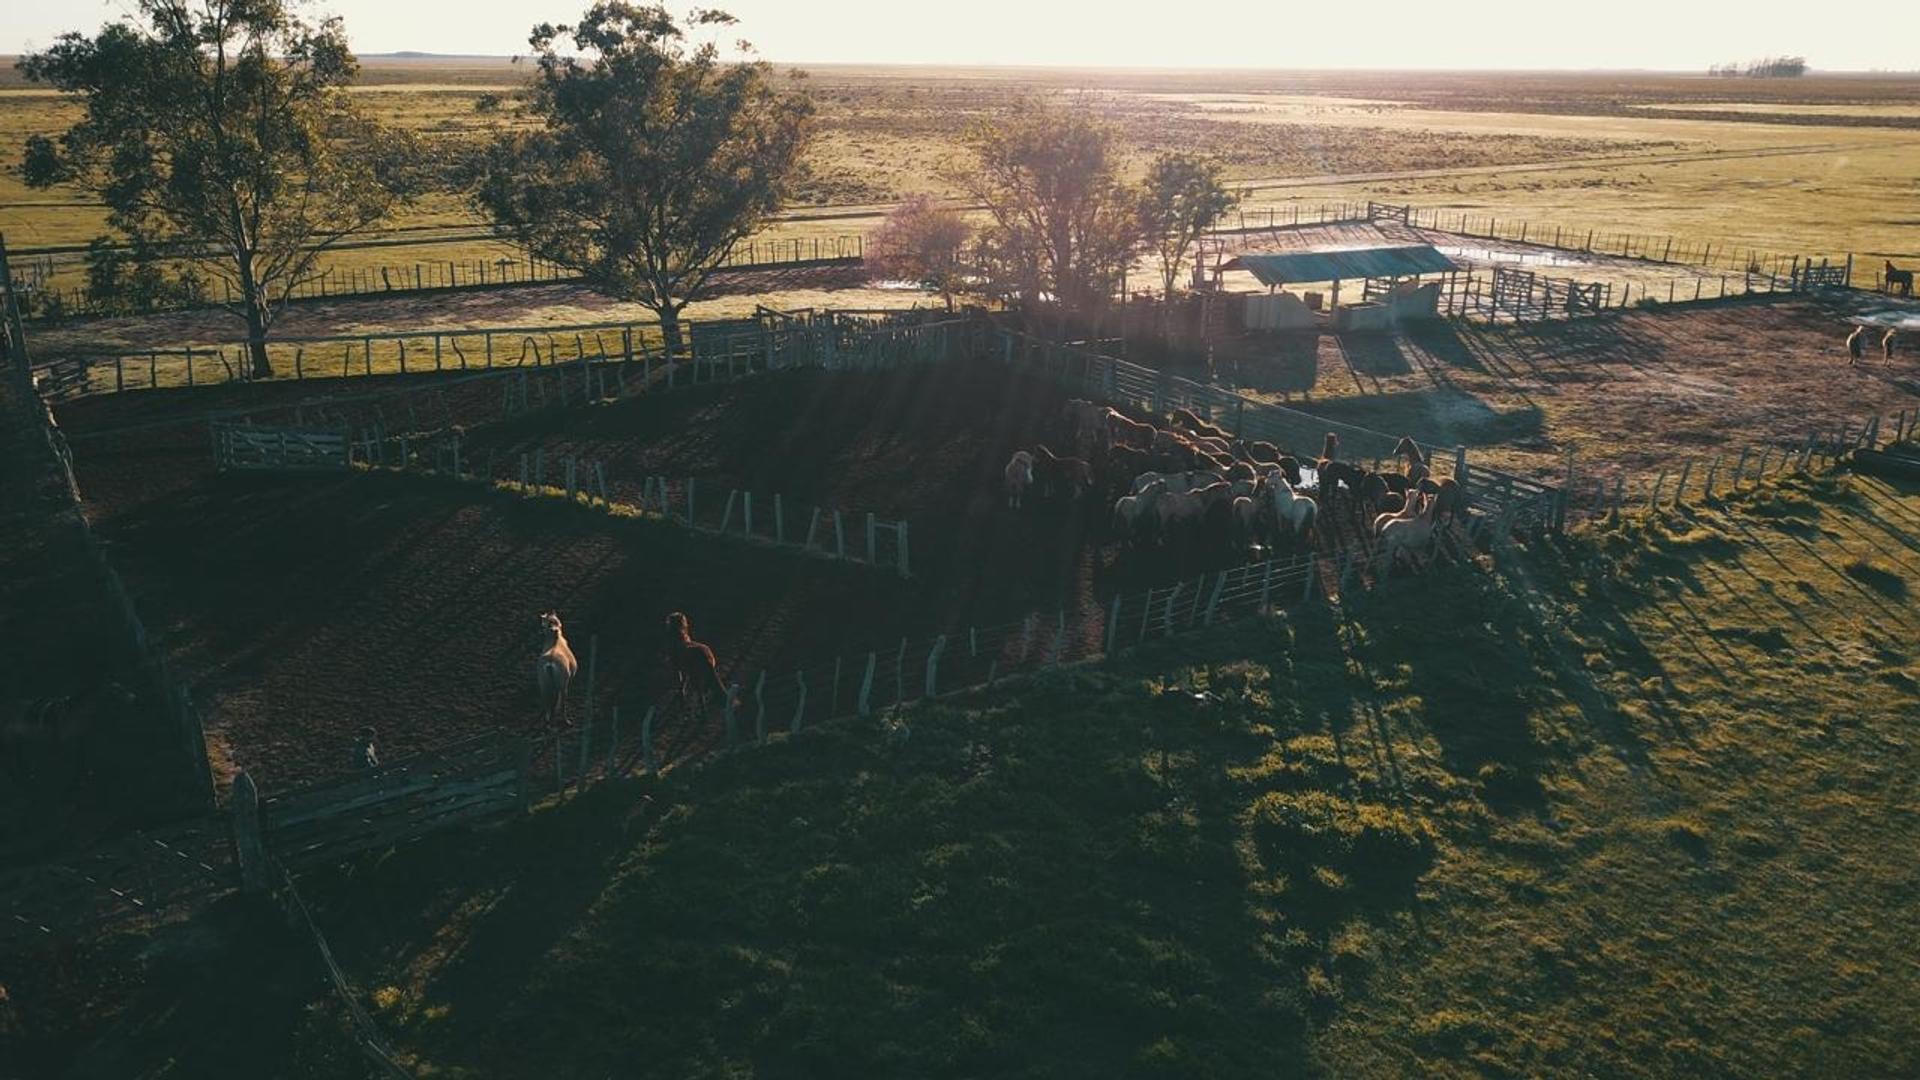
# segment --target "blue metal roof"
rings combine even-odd
[[[1238,255],[1226,263],[1221,269],[1250,271],[1264,285],[1358,279],[1372,277],[1393,277],[1448,272],[1459,268],[1430,244],[1405,246],[1334,249],[1279,253],[1253,253]]]

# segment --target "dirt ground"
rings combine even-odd
[[[1056,511],[1005,512],[999,479],[1009,448],[1047,436],[1064,396],[1057,388],[959,364],[874,374],[797,371],[473,427],[466,453],[477,464],[495,449],[504,475],[523,446],[606,461],[614,499],[635,500],[644,475],[697,476],[704,491],[782,492],[796,534],[811,504],[867,509],[910,520],[914,577],[834,562],[469,486],[393,475],[254,477],[216,474],[202,422],[124,430],[183,410],[227,408],[248,388],[226,387],[90,398],[64,407],[77,441],[81,481],[115,557],[184,677],[193,681],[222,770],[244,766],[273,788],[343,773],[352,732],[370,722],[392,755],[531,720],[532,617],[548,607],[562,611],[583,664],[591,635],[601,639],[595,702],[636,715],[669,688],[658,637],[665,612],[685,609],[734,681],[924,636],[1014,620],[1033,610],[1089,606],[1096,586],[1131,587],[1147,568],[1115,564],[1096,544],[1097,519]],[[701,730],[662,733],[663,754],[711,743],[718,719]],[[464,398],[453,392],[453,409],[492,399],[485,389]]]
[[[1829,433],[1872,416],[1920,407],[1920,335],[1905,335],[1890,366],[1875,354],[1858,368],[1847,367],[1844,341],[1852,318],[1888,307],[1887,301],[1849,293],[1829,299],[1783,296],[1631,309],[1586,319],[1512,325],[1438,323],[1415,332],[1299,338],[1252,334],[1219,351],[1222,378],[1252,393],[1327,417],[1389,431],[1414,433],[1430,443],[1468,445],[1475,461],[1550,478],[1562,474],[1569,449],[1583,472],[1610,477],[1616,468],[1641,473],[1677,465],[1682,459],[1766,444],[1799,445],[1811,432]]]

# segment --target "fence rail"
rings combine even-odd
[[[357,246],[439,246],[453,244],[483,244],[498,247],[500,254],[492,258],[434,259],[349,267],[331,266],[297,284],[287,299],[297,301],[412,294],[464,289],[574,283],[585,280],[577,271],[542,260],[489,233],[373,242]],[[48,319],[152,313],[236,305],[232,282],[219,278],[218,293],[208,284],[194,292],[133,308],[121,297],[95,296],[88,287],[56,285],[64,270],[80,252],[23,250],[13,262],[28,316]],[[856,234],[819,237],[753,240],[735,247],[720,264],[723,269],[741,273],[835,265],[859,265],[864,259],[864,237]]]

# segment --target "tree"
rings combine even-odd
[[[1068,315],[1097,314],[1108,303],[1140,245],[1137,195],[1120,181],[1114,133],[1085,110],[1043,102],[1026,102],[995,119],[974,124],[966,138],[977,159],[977,168],[962,178],[974,196],[986,205],[991,224],[982,237],[982,250],[1000,291],[1034,303],[1049,295],[1061,306],[1062,328]]]
[[[951,313],[954,295],[963,286],[965,274],[960,255],[973,233],[973,226],[960,211],[938,207],[928,196],[917,196],[894,209],[866,242],[868,261],[879,274],[898,280],[911,280],[938,291]]]
[[[1160,259],[1165,297],[1171,300],[1189,252],[1206,232],[1239,203],[1239,196],[1227,190],[1221,182],[1222,165],[1215,161],[1179,152],[1161,155],[1152,163],[1141,187],[1139,216],[1147,244]]]
[[[663,7],[606,2],[594,5],[573,28],[537,25],[530,36],[539,71],[521,97],[525,108],[544,122],[542,130],[504,135],[489,150],[476,198],[483,211],[543,259],[576,270],[599,290],[636,301],[658,315],[670,353],[681,350],[680,313],[698,295],[737,244],[760,229],[783,204],[801,175],[814,110],[804,95],[777,90],[765,61],[724,63],[712,42],[688,49],[682,28]],[[723,27],[736,21],[721,11],[697,10],[688,19],[690,27]],[[562,53],[555,42],[569,36],[575,51]]]
[[[272,375],[265,342],[271,325],[296,287],[318,275],[319,256],[346,236],[380,222],[406,194],[407,138],[378,127],[352,106],[343,88],[357,69],[338,18],[310,25],[295,17],[284,0],[139,0],[140,19],[106,26],[93,39],[72,32],[18,63],[25,75],[81,99],[85,115],[56,141],[37,135],[27,145],[24,176],[36,188],[70,181],[98,195],[109,207],[109,222],[141,249],[200,258],[236,299],[228,307],[246,321],[253,375]]]

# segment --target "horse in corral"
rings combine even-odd
[[[1310,538],[1317,515],[1318,506],[1311,498],[1296,494],[1292,485],[1278,469],[1268,475],[1269,494],[1275,521],[1279,528],[1292,536]]]
[[[1101,463],[1103,486],[1109,493],[1122,494],[1131,493],[1132,480],[1150,469],[1151,459],[1148,453],[1131,447],[1115,446],[1108,449]]]
[[[1175,408],[1170,414],[1170,423],[1174,429],[1187,431],[1196,436],[1208,437],[1231,441],[1232,437],[1228,432],[1200,418],[1196,413],[1184,408]]]
[[[1436,524],[1455,520],[1465,509],[1465,491],[1454,478],[1449,477],[1438,481],[1422,481],[1421,488],[1425,492],[1430,484],[1433,499],[1432,516]]]
[[[1849,366],[1856,366],[1864,356],[1866,325],[1860,324],[1846,337],[1846,345],[1849,355]]]
[[[1082,458],[1057,456],[1045,444],[1036,444],[1034,451],[1035,476],[1046,496],[1056,498],[1064,494],[1069,501],[1077,501],[1081,495],[1093,488],[1094,480],[1091,465]]]
[[[1108,433],[1104,420],[1105,408],[1085,399],[1071,399],[1065,403],[1065,424],[1068,443],[1073,446],[1077,454],[1084,457],[1091,455],[1096,448],[1105,450],[1108,440]]]
[[[1404,436],[1396,443],[1391,456],[1404,458],[1404,465],[1403,472],[1410,474],[1414,466],[1427,466],[1427,457],[1411,436]]]
[[[535,684],[542,710],[542,722],[551,726],[557,719],[569,723],[565,717],[565,704],[568,687],[578,668],[577,662],[564,635],[562,622],[556,612],[548,611],[537,616],[540,637],[539,652],[535,664]]]
[[[1391,513],[1384,513],[1375,517],[1371,525],[1371,531],[1376,537],[1383,536],[1385,532],[1393,523],[1411,519],[1419,513],[1424,504],[1424,498],[1418,491],[1409,489],[1405,494],[1401,508]]]
[[[1336,504],[1339,490],[1342,486],[1357,497],[1360,493],[1368,474],[1367,470],[1356,464],[1330,459],[1321,459],[1317,464],[1320,498],[1331,514]]]
[[[1914,278],[1914,271],[1897,267],[1888,259],[1885,263],[1885,289],[1888,295],[1894,295],[1897,285],[1900,294],[1909,297],[1913,296]]]
[[[1391,571],[1404,553],[1417,566],[1417,551],[1431,543],[1434,530],[1434,517],[1437,496],[1416,493],[1409,495],[1409,511],[1388,521],[1380,533],[1386,556],[1386,570]]]
[[[1010,509],[1018,509],[1022,504],[1026,490],[1034,482],[1034,454],[1023,449],[1014,452],[1004,469],[1004,487],[1007,497],[1007,504]]]
[[[1270,468],[1279,464],[1282,455],[1277,446],[1270,442],[1260,440],[1250,441],[1238,439],[1232,443],[1231,449],[1232,455],[1236,460]]]
[[[1134,421],[1113,409],[1109,408],[1105,410],[1104,419],[1110,446],[1127,446],[1143,450],[1154,449],[1157,429],[1151,425]]]
[[[689,617],[677,611],[667,615],[665,622],[668,633],[668,659],[676,675],[678,699],[683,703],[694,702],[702,711],[707,707],[709,689],[718,691],[724,702],[729,696],[726,686],[718,675],[716,655],[709,646],[692,638]]]
[[[1885,362],[1890,365],[1894,360],[1898,330],[1890,328],[1886,332],[1882,339],[1882,349]]]

